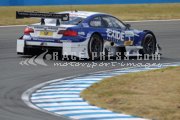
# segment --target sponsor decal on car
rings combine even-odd
[[[78,35],[83,35],[84,37],[85,33],[86,32],[78,32]]]
[[[125,33],[115,30],[111,29],[107,29],[106,34],[107,32],[107,40],[108,40],[118,43],[119,42],[123,42],[125,39]]]

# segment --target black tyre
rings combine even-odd
[[[88,52],[90,59],[95,60],[99,59],[102,51],[103,51],[103,41],[101,36],[97,34],[93,34],[90,39],[90,40],[88,44]]]
[[[142,42],[143,49],[141,51],[140,49],[140,54],[145,55],[146,54],[150,55],[155,54],[156,48],[156,41],[155,37],[151,34],[147,33],[149,34],[146,34]]]

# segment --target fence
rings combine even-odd
[[[180,0],[0,0],[0,6],[25,6],[42,5],[74,5],[95,4],[134,4],[151,3],[175,3],[180,2]]]

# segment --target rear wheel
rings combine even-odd
[[[88,46],[88,51],[90,59],[96,60],[100,58],[101,53],[103,50],[103,41],[101,37],[102,36],[100,36],[97,34],[93,34],[91,38],[90,39]]]
[[[147,33],[149,34],[146,34],[143,41],[142,42],[142,46],[143,48],[140,52],[140,54],[145,55],[146,54],[151,55],[155,53],[156,49],[156,41],[155,37],[151,34]]]

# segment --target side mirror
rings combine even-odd
[[[127,29],[128,29],[132,26],[130,24],[126,24]]]

